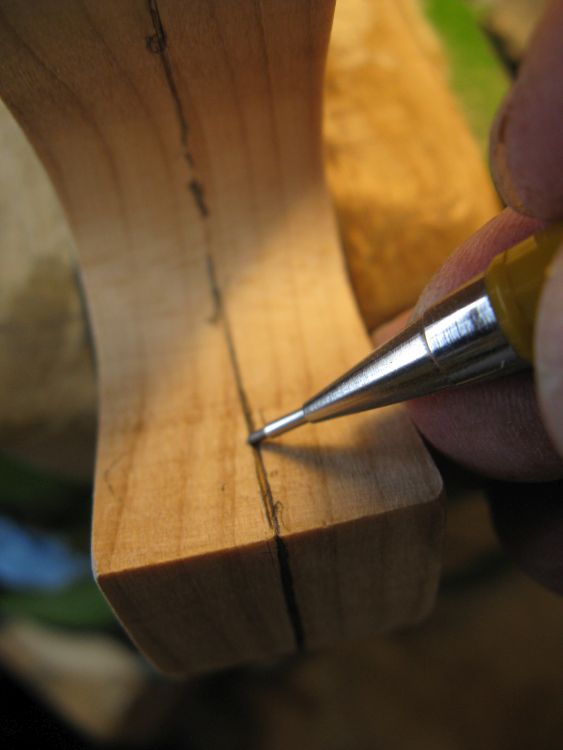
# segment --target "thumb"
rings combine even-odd
[[[552,0],[534,35],[515,84],[496,117],[491,134],[491,165],[496,184],[507,204],[521,213],[550,221],[563,218],[563,140],[561,128],[563,117],[563,46],[561,39],[563,28],[563,0]]]
[[[544,286],[539,304],[535,338],[536,356],[536,387],[540,408],[545,425],[559,453],[563,456],[563,245],[550,268],[549,276]]]

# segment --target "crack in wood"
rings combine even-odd
[[[194,198],[194,200],[202,218],[207,218],[209,214],[209,210],[206,203],[203,185],[200,181],[194,178],[188,183],[188,187]],[[193,167],[193,159],[191,164]]]
[[[297,651],[303,651],[305,644],[303,624],[296,597],[287,545],[281,535],[280,522],[280,515],[283,507],[281,503],[274,501],[262,454],[258,447],[252,447],[254,457],[256,474],[263,503],[269,524],[273,531],[283,593],[287,612],[291,623]],[[207,261],[208,273],[215,306],[215,317],[222,321],[228,350],[232,365],[237,389],[248,433],[254,431],[255,427],[247,394],[245,390],[228,317],[225,311],[212,257],[207,253]]]
[[[188,188],[191,193],[200,216],[204,220],[211,215],[205,197],[204,185],[201,180],[195,176],[195,160],[189,146],[189,127],[168,54],[168,38],[161,19],[157,0],[147,0],[147,6],[151,19],[154,33],[145,38],[146,47],[148,51],[159,56],[168,88],[175,108],[183,154],[190,173]],[[269,525],[273,532],[280,575],[280,580],[286,608],[291,625],[297,651],[302,651],[306,645],[302,620],[297,601],[290,562],[288,547],[281,535],[280,522],[281,504],[274,501],[263,458],[259,446],[250,448],[253,452],[257,479],[262,499]],[[214,261],[210,251],[206,250],[205,255],[209,282],[215,308],[212,320],[222,322],[228,352],[235,380],[238,395],[248,432],[254,431],[255,427],[249,402],[245,389],[228,317],[223,303],[221,291],[217,279]]]

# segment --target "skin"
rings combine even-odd
[[[432,445],[452,459],[481,474],[506,481],[539,483],[533,486],[494,484],[492,493],[493,515],[498,533],[520,563],[534,577],[552,590],[563,593],[563,481],[563,451],[563,245],[558,253],[541,295],[535,334],[535,381],[530,374],[520,374],[496,382],[466,387],[413,401],[407,405],[413,421]],[[415,309],[415,316],[472,276],[486,269],[492,257],[549,223],[563,218],[563,0],[552,1],[534,36],[516,82],[497,114],[490,137],[490,162],[496,185],[508,207],[455,251],[423,293]],[[396,331],[404,319],[375,336],[380,339]]]
[[[548,433],[538,406],[533,378],[528,372],[493,382],[465,387],[412,401],[408,406],[411,416],[421,431],[434,446],[454,460],[472,470],[490,477],[507,481],[547,481],[563,477],[563,461]],[[414,312],[415,318],[425,309],[469,278],[484,270],[495,255],[522,240],[540,227],[539,222],[516,213],[511,209],[506,209],[461,246],[442,268],[425,290]],[[536,380],[540,383],[540,371],[536,370]],[[551,337],[552,331],[549,325],[546,336]],[[549,399],[545,406],[552,408]]]

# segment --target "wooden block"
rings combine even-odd
[[[416,621],[429,610],[436,590],[442,520],[440,476],[400,407],[304,429],[257,452],[244,442],[250,427],[292,408],[369,351],[369,343],[351,293],[324,184],[320,138],[323,69],[333,10],[332,0],[199,0],[44,2],[33,8],[16,0],[0,0],[0,84],[3,97],[36,148],[59,193],[75,235],[97,352],[100,410],[93,531],[93,556],[97,581],[135,642],[160,669],[179,675],[318,646]]]

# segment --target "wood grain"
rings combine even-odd
[[[423,287],[457,246],[499,211],[499,203],[482,155],[448,83],[449,63],[440,42],[416,0],[348,0],[337,5],[329,55],[326,87],[325,142],[328,180],[334,199],[352,280],[364,320],[370,330],[414,305]]]
[[[368,351],[369,345],[349,287],[323,179],[320,133],[323,67],[333,11],[331,0],[207,1],[46,2],[32,8],[16,0],[0,0],[1,94],[36,148],[56,186],[75,235],[96,345],[100,401],[93,540],[96,579],[135,642],[158,667],[170,673],[188,673],[320,645],[417,620],[426,613],[435,594],[441,526],[441,479],[400,407],[305,429],[258,453],[244,443],[248,428],[294,406]]]

